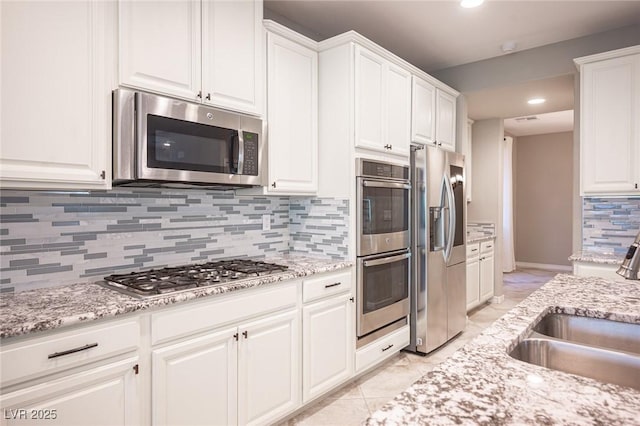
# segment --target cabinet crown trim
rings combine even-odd
[[[328,50],[348,43],[354,43],[368,49],[408,71],[414,75],[430,83],[436,87],[446,92],[455,97],[459,96],[460,92],[452,88],[403,59],[353,30],[344,33],[322,41],[318,42],[318,51]]]
[[[295,31],[272,20],[267,19],[263,20],[263,21],[263,25],[266,30],[271,33],[279,35],[288,39],[294,41],[303,46],[318,52],[318,42]]]
[[[589,63],[601,61],[614,58],[636,54],[640,54],[640,45],[636,45],[634,46],[628,47],[600,53],[587,56],[579,57],[574,59],[574,62],[579,69],[581,66]]]

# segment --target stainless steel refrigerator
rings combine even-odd
[[[427,353],[436,349],[458,334],[466,327],[466,212],[464,156],[458,153],[445,151],[434,146],[412,145],[410,158],[412,191],[411,202],[411,238],[412,258],[410,292],[411,316],[411,343],[406,349],[414,352]]]

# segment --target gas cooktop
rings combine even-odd
[[[287,270],[287,266],[245,259],[215,261],[206,263],[163,268],[124,274],[116,274],[105,277],[103,285],[109,288],[114,289],[135,297],[146,298],[195,289],[202,287],[212,286]]]

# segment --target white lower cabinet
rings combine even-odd
[[[140,335],[139,323],[137,318],[52,333],[15,342],[3,339],[0,351],[1,379],[0,407],[2,414],[0,425],[50,424],[91,426],[96,425],[135,425],[144,423],[142,411],[143,403],[141,397],[142,377],[138,351]]]
[[[467,244],[467,253],[466,302],[467,312],[490,299],[494,294],[494,240],[477,243]]]
[[[481,255],[479,264],[480,264],[479,270],[480,274],[480,301],[483,302],[489,300],[493,296],[494,292],[494,256],[492,251],[490,254]]]
[[[152,420],[154,425],[267,424],[296,409],[300,403],[300,347],[299,310],[295,307],[261,316],[253,321],[248,317],[263,313],[269,308],[256,306],[253,310],[247,310],[248,321],[242,321],[187,339],[181,338],[152,350]],[[206,307],[212,316],[230,304],[238,310],[251,303],[255,293],[218,303],[204,303],[195,308],[187,309],[177,313],[166,312],[176,320],[179,314],[182,320],[195,321]],[[287,293],[274,289],[262,292],[262,300],[268,300],[270,293],[280,294],[286,299]],[[161,319],[154,324],[166,324]],[[292,303],[296,303],[294,291]],[[286,286],[292,290],[296,286]]]
[[[275,315],[240,326],[238,365],[238,423],[242,425],[267,424],[298,407],[300,402],[299,387],[300,350],[299,343],[299,321],[298,310],[294,309],[281,314]]]
[[[220,424],[236,424],[237,416],[236,396],[237,390],[237,327],[232,327],[218,332],[184,341],[152,351],[152,423],[158,425],[210,424],[213,420]]]
[[[476,248],[476,255],[467,258],[466,271],[467,275],[466,280],[466,306],[468,311],[474,307],[479,305],[480,301],[480,274],[479,259]],[[479,247],[476,243],[474,246]]]
[[[138,357],[132,357],[53,380],[1,395],[3,415],[0,425],[25,425],[36,424],[59,425],[102,425],[107,426],[140,424],[139,386],[137,373]]]
[[[354,320],[353,298],[350,292],[314,303],[307,304],[303,308],[303,366],[303,402],[306,402],[322,394],[351,377],[353,373],[354,351]]]

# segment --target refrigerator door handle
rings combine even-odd
[[[445,251],[445,258],[446,262],[449,262],[451,255],[452,250],[455,236],[456,216],[455,205],[455,197],[453,191],[451,180],[448,173],[445,173],[445,177],[447,193],[447,197],[449,206],[448,210],[449,212],[449,230],[446,242]]]

